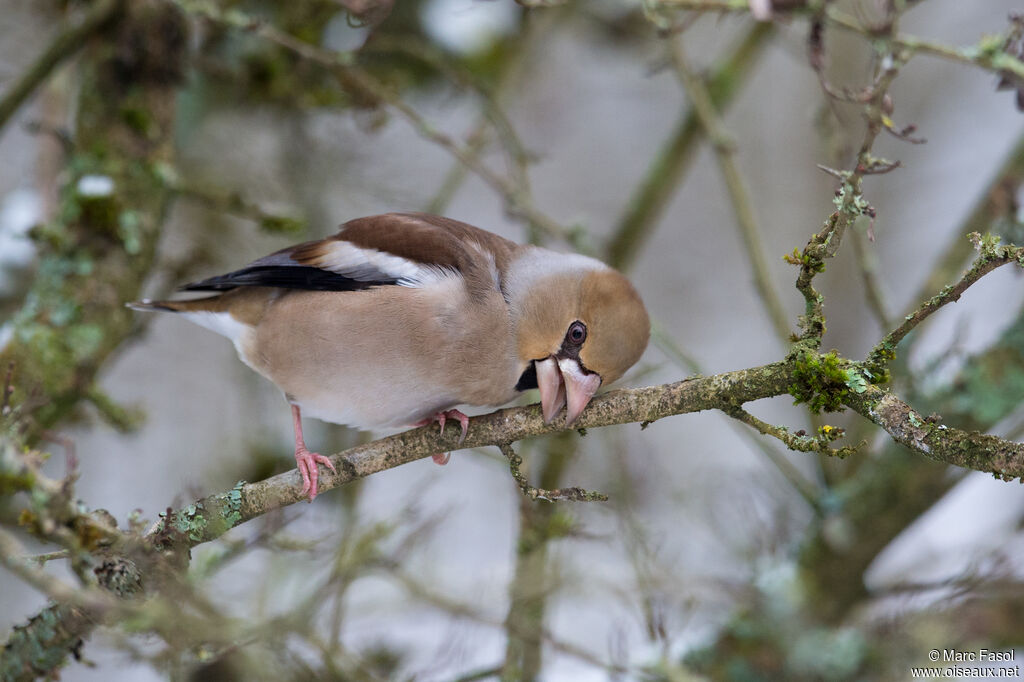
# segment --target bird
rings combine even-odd
[[[310,502],[318,495],[319,463],[334,471],[331,459],[307,449],[302,430],[302,415],[366,430],[439,423],[442,434],[448,418],[461,423],[460,446],[468,430],[468,418],[457,406],[501,406],[528,389],[538,388],[544,422],[552,423],[565,406],[567,427],[576,421],[598,389],[619,379],[640,357],[649,341],[650,321],[640,295],[625,276],[593,257],[517,243],[461,221],[424,213],[388,213],[349,220],[333,236],[284,248],[229,273],[186,284],[178,290],[205,293],[202,297],[180,300],[142,300],[126,304],[138,311],[171,312],[229,338],[243,362],[282,390],[292,412],[296,464]],[[449,454],[438,454],[433,461],[446,464]]]

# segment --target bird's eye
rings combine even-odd
[[[587,334],[587,329],[586,325],[579,321],[576,321],[571,324],[566,335],[566,341],[576,346],[580,345],[585,341]]]

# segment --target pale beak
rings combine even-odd
[[[601,379],[599,375],[592,373],[588,374],[583,371],[577,360],[567,358],[559,359],[551,356],[543,360],[534,362],[541,402],[543,418],[546,424],[550,424],[567,404],[566,426],[570,426],[581,414],[600,385]]]
[[[570,426],[576,421],[600,386],[601,382],[601,376],[595,373],[584,373],[578,361],[570,358],[558,359],[558,365],[561,371],[561,375],[567,396],[567,407],[566,426]]]
[[[543,418],[546,424],[550,424],[566,403],[566,395],[565,386],[556,359],[552,356],[544,360],[534,362],[538,386],[540,393]]]

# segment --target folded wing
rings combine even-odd
[[[191,291],[222,291],[251,286],[327,291],[356,291],[379,286],[422,286],[439,278],[458,274],[464,278],[469,288],[499,286],[498,271],[506,265],[517,245],[500,237],[461,222],[433,215],[413,213],[392,213],[353,220],[344,224],[338,234],[326,239],[298,244],[261,258],[238,270],[185,285],[181,289]]]

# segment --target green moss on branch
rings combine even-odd
[[[0,367],[14,362],[16,392],[12,399],[31,415],[31,435],[37,435],[69,413],[82,398],[90,395],[95,375],[104,362],[135,330],[135,321],[122,302],[134,299],[151,267],[156,240],[170,196],[162,171],[170,161],[176,90],[182,71],[185,23],[173,5],[157,3],[135,3],[119,15],[111,39],[95,45],[85,54],[73,156],[68,162],[68,181],[62,188],[56,217],[33,233],[40,251],[38,271],[22,307],[13,318],[13,337],[0,354]],[[123,112],[127,109],[146,111],[149,121],[144,132],[126,122]]]

